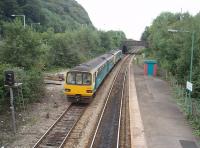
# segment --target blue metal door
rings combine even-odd
[[[148,63],[148,76],[153,76],[154,64],[150,63]]]

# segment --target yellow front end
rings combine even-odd
[[[84,97],[90,96],[89,97],[93,95],[93,90],[92,85],[75,85],[65,84],[64,89],[65,87],[65,93],[67,96],[71,96],[80,95]]]
[[[87,102],[89,103],[92,98],[94,91],[93,92],[92,74],[88,72],[72,71],[71,71],[67,73],[66,78],[66,82],[64,86],[66,96],[67,95],[68,102],[77,102],[81,101]]]
[[[92,99],[93,93],[93,89],[92,85],[74,85],[66,84],[64,85],[65,91],[66,96],[67,94],[68,101],[73,102],[83,101],[88,102],[86,101],[90,102],[91,97]]]

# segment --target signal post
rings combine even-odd
[[[14,101],[13,88],[14,88],[18,87],[22,85],[22,83],[15,83],[15,81],[14,72],[12,71],[5,71],[4,75],[5,74],[4,78],[5,76],[4,82],[4,86],[7,88],[9,88],[10,96],[10,105],[12,106],[10,106],[12,117],[12,125],[14,133],[15,135],[16,133],[16,123],[15,114]]]

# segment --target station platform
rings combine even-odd
[[[192,130],[188,123],[183,114],[179,109],[173,97],[168,83],[156,77],[152,77],[144,76],[143,72],[143,68],[135,65],[131,65],[130,68],[130,95],[130,116],[131,138],[132,148],[193,148],[199,148],[199,139],[192,134]]]

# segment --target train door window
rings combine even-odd
[[[83,84],[86,85],[90,85],[91,83],[91,74],[87,73],[83,73]]]
[[[82,84],[82,74],[80,73],[76,73],[76,84]]]
[[[96,71],[93,75],[93,82],[95,82],[97,74],[97,73]]]
[[[75,84],[75,73],[71,73],[71,72],[67,74],[67,83],[70,84]]]

